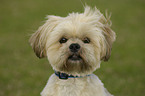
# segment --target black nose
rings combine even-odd
[[[79,48],[80,50],[80,45],[76,43],[74,43],[70,45],[69,48],[71,52],[78,52]]]

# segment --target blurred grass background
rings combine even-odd
[[[56,15],[65,16],[71,12],[83,12],[83,8],[79,0],[1,0],[0,3],[0,96],[38,96],[44,87],[49,77],[53,72],[47,60],[48,59],[43,59],[39,60],[35,55],[33,51],[29,45],[28,41],[30,34],[34,32],[39,26],[43,24],[44,18],[47,15]],[[95,71],[95,73],[101,79],[105,86],[110,92],[116,96],[144,96],[145,92],[145,0],[85,0],[88,5],[94,6],[96,5],[104,14],[106,9],[113,14],[111,19],[113,24],[112,27],[114,31],[115,31],[117,35],[117,39],[113,46],[112,54],[111,59],[107,62],[102,62],[100,70]]]

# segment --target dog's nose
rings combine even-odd
[[[78,52],[79,48],[80,50],[80,45],[78,43],[74,43],[70,45],[69,48],[71,52]]]

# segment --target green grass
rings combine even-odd
[[[1,0],[0,3],[0,96],[39,96],[41,91],[44,87],[49,77],[53,72],[46,58],[40,60],[37,58],[29,45],[28,41],[30,34],[34,32],[43,22],[41,22],[45,20],[44,17],[49,14],[56,15],[65,16],[71,12],[78,12],[76,11],[82,12],[83,10],[81,3],[77,0],[14,0],[10,1],[6,0]],[[110,12],[112,12],[112,21],[113,25],[112,27],[116,33],[117,37],[116,41],[113,46],[111,59],[107,62],[102,62],[100,69],[95,72],[100,78],[106,87],[110,92],[116,96],[144,96],[145,92],[145,1],[143,0],[85,0],[89,5],[93,6],[96,5],[104,14],[106,9]]]

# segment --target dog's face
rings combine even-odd
[[[52,16],[48,16],[48,19],[44,25],[40,27],[36,33],[34,33],[30,39],[31,46],[32,46],[37,56],[41,58],[47,56],[48,59],[54,70],[70,74],[76,75],[81,74],[79,75],[84,75],[89,74],[96,70],[96,69],[100,67],[100,64],[101,60],[107,61],[110,57],[112,44],[115,39],[115,33],[111,30],[107,19],[96,9],[92,9],[89,7],[85,7],[85,12],[81,14],[75,13],[69,14],[69,16],[65,17]]]
[[[87,74],[85,73],[89,71],[89,73],[93,71],[98,67],[99,67],[100,61],[101,47],[100,43],[103,42],[101,39],[102,38],[99,33],[100,32],[96,32],[95,27],[90,24],[83,22],[77,20],[77,22],[71,19],[69,20],[63,21],[56,26],[50,34],[49,40],[48,38],[47,40],[46,49],[46,53],[49,61],[55,70],[60,71],[66,72],[72,74],[82,73]]]

